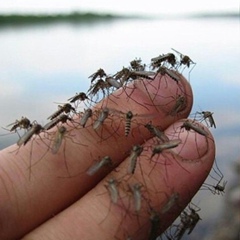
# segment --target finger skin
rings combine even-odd
[[[160,219],[158,229],[156,236],[163,232],[178,216],[191,200],[207,177],[210,171],[215,158],[215,144],[212,136],[208,129],[200,124],[198,124],[208,132],[208,136],[203,136],[193,131],[188,131],[180,128],[184,120],[180,120],[168,128],[165,132],[167,136],[181,139],[182,143],[177,147],[167,151],[152,158],[152,162],[150,162],[151,150],[149,147],[155,143],[156,139],[151,139],[144,144],[145,151],[138,160],[140,163],[132,176],[126,175],[126,170],[130,160],[126,158],[117,169],[104,179],[94,188],[82,198],[70,207],[35,230],[24,238],[24,240],[53,239],[98,239],[102,240],[111,239],[135,239],[142,240],[149,239],[151,232],[151,226],[150,215],[152,210],[158,213]],[[133,198],[127,186],[136,183],[143,183],[142,191],[141,208],[137,213],[136,211]],[[118,180],[119,198],[117,204],[112,203],[106,187],[107,182],[110,178],[114,178]],[[168,209],[166,206],[169,200],[176,192],[179,196]],[[196,156],[196,146],[199,150]]]
[[[47,147],[52,144],[51,140],[53,136],[51,132],[46,136],[42,134],[40,139],[30,141],[19,149],[16,145],[10,147],[1,151],[0,170],[1,181],[0,182],[1,195],[0,202],[0,238],[16,239],[22,236],[45,221],[58,213],[80,198],[100,181],[106,174],[112,170],[111,168],[105,170],[91,177],[84,172],[99,158],[108,155],[114,160],[114,167],[124,159],[129,153],[134,144],[141,144],[147,139],[151,137],[150,133],[141,125],[150,121],[164,129],[178,119],[189,116],[193,100],[191,87],[183,76],[178,84],[168,77],[162,79],[159,74],[154,81],[145,81],[144,85],[142,80],[135,81],[133,85],[129,85],[125,90],[119,90],[110,97],[97,105],[94,109],[101,109],[102,106],[106,106],[112,109],[118,109],[123,112],[131,110],[137,114],[148,114],[153,117],[143,120],[136,118],[140,123],[141,126],[135,124],[132,134],[126,138],[124,134],[124,126],[123,122],[120,118],[112,122],[110,118],[99,131],[92,130],[91,123],[84,128],[73,129],[67,126],[69,133],[63,145],[57,154],[52,154]],[[186,99],[186,105],[178,113],[173,115],[169,114],[176,104],[175,97],[182,93]],[[70,174],[74,175],[78,174],[78,177],[67,178],[66,163],[67,162]],[[118,127],[116,131],[113,132],[112,124]],[[31,174],[29,180],[29,167],[31,166]],[[102,140],[106,135],[111,137]],[[12,226],[16,227],[12,232]],[[31,165],[38,162],[35,166]]]

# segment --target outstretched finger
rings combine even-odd
[[[208,129],[199,123],[194,122],[197,126],[203,130],[205,134],[203,135],[195,131],[185,130],[182,126],[186,119],[177,122],[168,128],[165,133],[171,140],[178,139],[180,140],[179,144],[175,147],[163,150],[159,153],[153,156],[152,147],[156,145],[156,139],[151,139],[143,145],[145,150],[138,159],[138,164],[133,175],[126,174],[129,164],[129,158],[122,162],[117,171],[113,172],[82,198],[70,207],[29,234],[23,239],[42,239],[54,237],[60,239],[136,239],[141,240],[150,239],[154,239],[167,228],[187,205],[203,183],[210,171],[215,158],[215,144],[212,136]]]

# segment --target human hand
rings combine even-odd
[[[124,121],[120,117],[104,122],[104,126],[95,131],[90,123],[84,128],[75,128],[65,125],[69,132],[57,154],[52,154],[46,146],[52,143],[48,138],[34,139],[21,147],[17,153],[13,153],[16,148],[16,144],[0,152],[1,189],[0,202],[0,239],[19,239],[25,235],[24,239],[115,239],[153,239],[166,229],[187,205],[201,186],[211,169],[215,156],[215,144],[212,136],[208,129],[199,123],[194,122],[197,126],[205,131],[205,136],[192,130],[188,131],[182,127],[191,110],[193,100],[191,88],[185,78],[181,76],[178,83],[166,75],[163,79],[160,74],[153,80],[136,80],[124,90],[120,89],[98,104],[94,109],[100,109],[104,106],[117,111],[126,112],[130,110],[136,114],[131,133],[126,137],[124,133]],[[152,157],[152,148],[156,145],[157,141],[144,126],[148,121],[155,126],[160,126],[169,139],[180,139],[181,143],[177,146]],[[95,163],[93,161],[105,156],[110,156],[114,163],[113,167],[102,169],[91,177],[85,171]],[[138,144],[143,144],[144,150],[138,158],[134,174],[126,174],[129,166],[129,155],[133,146]],[[131,186],[137,183],[141,184],[140,207],[135,207],[137,203],[131,192]],[[110,195],[111,190],[106,186],[109,179],[115,179],[118,195],[114,201]],[[177,99],[180,95],[185,97],[185,104],[177,107]],[[67,177],[66,164],[69,172],[72,177]],[[31,166],[30,179],[29,178],[29,166]],[[74,119],[75,123],[80,120]]]

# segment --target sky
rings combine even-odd
[[[30,13],[41,12],[65,12],[81,10],[84,11],[93,11],[109,13],[132,14],[143,14],[147,15],[154,14],[154,15],[163,14],[169,15],[170,14],[187,14],[203,12],[239,12],[239,8],[240,0],[201,0],[197,1],[181,0],[168,0],[170,1],[162,0],[149,0],[145,1],[141,0],[121,0],[119,1],[109,0],[43,0],[39,1],[25,0],[0,0],[0,13],[13,13],[26,12]]]

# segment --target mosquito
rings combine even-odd
[[[162,208],[160,213],[163,214],[164,214],[170,210],[176,203],[179,199],[179,193],[175,192],[177,193],[173,193],[169,198],[167,202]]]
[[[154,117],[156,115],[152,114],[135,114],[130,110],[126,112],[123,112],[119,110],[115,109],[110,109],[110,112],[113,113],[112,117],[116,117],[116,121],[113,120],[113,122],[118,122],[119,118],[121,119],[119,124],[117,126],[115,123],[114,127],[116,127],[115,131],[116,133],[119,129],[122,122],[124,121],[124,134],[127,138],[132,130],[132,136],[133,134],[133,130],[135,126],[138,127],[138,128],[144,126],[140,122],[143,122],[146,118],[150,119]],[[136,120],[139,120],[139,123],[138,121]]]
[[[143,78],[151,80],[153,80],[154,79],[150,76],[155,76],[156,73],[151,71],[141,71],[131,70],[127,68],[123,68],[121,71],[117,72],[114,76],[117,81],[119,79],[121,82],[123,84],[129,80],[130,79],[134,80],[140,77]]]
[[[190,57],[186,55],[184,55],[178,51],[172,48],[172,50],[179,54],[180,58],[180,62],[179,64],[180,66],[183,65],[187,66],[189,69],[190,65],[192,65],[194,66],[190,69],[189,74],[189,80],[190,78],[190,74],[193,69],[196,65],[196,63],[192,61]]]
[[[17,130],[19,127],[19,130],[23,129],[28,130],[32,127],[32,124],[28,118],[24,117],[23,116],[20,120],[16,120],[15,122],[8,125],[6,126],[8,127],[12,126],[10,130],[6,128],[2,127],[5,130],[9,132],[10,133],[5,134],[1,134],[0,136],[3,136],[15,133],[19,134],[18,135],[20,139],[21,137]]]
[[[214,190],[213,194],[215,194],[219,195],[225,193],[224,190],[225,192],[225,186],[226,188],[227,181],[224,181],[222,185],[220,185],[220,182],[214,186],[213,185]]]
[[[212,138],[209,138],[209,134],[200,123],[199,123],[194,120],[190,119],[187,119],[182,121],[182,126],[181,124],[178,128],[181,130],[177,133],[179,134],[183,134],[185,135],[184,140],[180,149],[178,149],[178,154],[182,154],[181,153],[184,148],[185,144],[187,141],[189,137],[189,135],[193,137],[195,140],[195,146],[191,146],[195,148],[194,152],[199,154],[197,159],[196,157],[196,161],[199,161],[199,157],[202,155],[201,151],[201,147],[200,149],[198,144],[199,140],[201,142],[202,137],[205,137],[205,141],[207,141],[206,143],[208,144],[208,138],[211,142]],[[185,132],[186,134],[183,133]]]
[[[181,214],[180,216],[181,220],[180,226],[177,232],[176,237],[177,240],[180,240],[183,236],[187,229],[188,229],[188,236],[193,231],[200,219],[201,220],[202,220],[197,212],[200,211],[200,208],[199,208],[196,210],[189,205],[188,206],[189,211],[190,209],[190,214],[188,210],[184,210]]]
[[[168,149],[171,149],[177,147],[182,141],[179,139],[173,139],[175,140],[170,140],[166,142],[164,142],[160,144],[156,145],[152,147],[152,153],[150,158],[150,162],[151,162],[153,157],[157,154],[163,154],[161,155],[165,156],[165,163],[162,164],[167,165],[169,164],[166,164],[166,160],[168,157],[164,155],[164,151]],[[158,163],[158,161],[154,161],[154,165],[150,171],[149,170],[148,176],[150,176],[150,175],[154,169],[155,167]],[[167,169],[166,170],[167,172]]]
[[[80,102],[84,102],[86,100],[90,100],[88,96],[87,97],[86,93],[82,92],[78,93],[76,93],[76,95],[68,99],[69,102],[70,100],[70,103]]]
[[[129,174],[134,174],[136,168],[137,160],[137,159],[141,154],[143,150],[143,147],[139,145],[134,145],[132,149],[131,153],[129,157],[130,164],[129,164],[127,172]]]
[[[50,146],[48,146],[48,149],[46,153],[36,162],[33,164],[35,165],[45,156],[49,149],[50,147],[52,154],[57,154],[57,153],[59,150],[62,144],[63,139],[66,134],[67,130],[66,128],[67,127],[61,126],[59,127],[58,127],[56,132],[54,134],[53,140],[52,138],[51,141]],[[46,130],[45,127],[44,130]]]
[[[151,158],[152,159],[155,154],[159,154],[163,152],[165,150],[177,147],[182,141],[179,139],[173,139],[175,140],[170,140],[167,142],[162,143],[153,147],[152,149],[152,153]]]
[[[125,121],[126,119],[125,124],[125,136],[127,137],[129,135],[131,128],[131,122],[134,115],[133,115],[132,111],[128,111],[125,116]]]
[[[93,124],[93,129],[96,130],[100,128],[100,126],[102,126],[104,122],[107,118],[109,115],[109,109],[106,107],[101,110],[99,115],[97,119]]]
[[[179,75],[177,75],[177,73],[172,70],[162,66],[160,66],[157,71],[157,73],[161,73],[159,74],[164,75],[166,74],[167,75],[177,83],[181,80],[180,79]]]
[[[186,98],[182,95],[179,94],[176,99],[176,103],[175,104],[172,108],[169,113],[169,115],[174,116],[175,116],[180,112],[184,110],[186,106]]]
[[[100,79],[107,76],[107,75],[103,69],[101,68],[97,70],[97,71],[88,77],[91,78],[91,83],[94,83],[92,82],[98,78],[100,78]]]
[[[93,97],[97,95],[97,99],[98,98],[98,94],[100,90],[101,91],[103,95],[103,97],[104,99],[106,95],[109,95],[109,89],[111,86],[110,84],[102,79],[99,79],[95,84],[91,85],[88,91],[89,94]]]
[[[179,240],[181,240],[183,236],[191,224],[191,219],[189,215],[188,216],[187,212],[183,211],[180,216],[180,219],[181,221],[175,234],[175,235],[174,239]]]
[[[200,217],[196,210],[192,209],[194,208],[189,207],[190,211],[191,211],[189,216],[191,220],[190,225],[189,223],[189,228],[188,235],[191,234],[191,233],[194,229],[199,221],[200,220],[202,219]]]
[[[150,123],[148,123],[144,125],[149,131],[151,133],[163,142],[168,142],[169,140],[169,139],[159,128],[155,126]]]
[[[139,71],[144,71],[146,66],[145,64],[142,64],[142,60],[140,59],[136,59],[130,62],[130,67],[131,65],[132,70]]]
[[[103,157],[100,161],[93,165],[87,170],[87,174],[91,176],[98,172],[102,167],[107,167],[107,166],[111,167],[113,164],[112,159],[108,156],[104,156],[106,157]]]
[[[62,144],[63,138],[67,131],[66,127],[62,126],[60,126],[57,131],[54,138],[52,148],[52,153],[55,154],[58,152]]]
[[[101,139],[100,142],[109,138],[115,133],[118,135],[117,131],[118,131],[119,128],[119,119],[115,119],[118,124],[117,127],[118,127],[116,130],[115,127],[114,122],[114,117],[119,116],[119,114],[122,114],[122,112],[115,109],[110,108],[106,107],[104,107],[99,110],[96,110],[96,114],[94,114],[98,116],[94,119],[96,119],[93,123],[93,128],[97,134]],[[96,130],[101,129],[100,133]],[[104,123],[107,121],[105,120],[108,120],[105,126]]]
[[[207,119],[211,128],[212,127],[216,128],[216,126],[213,116],[213,112],[207,111],[204,111],[200,112],[196,112],[202,115],[204,120],[205,120],[208,126]]]
[[[150,93],[149,94],[148,88],[143,80],[150,80],[146,83],[151,84],[151,80],[152,81],[155,79],[156,75],[156,73],[152,71],[130,71],[126,80],[126,82],[130,79],[134,80],[132,81],[141,80],[142,83],[144,88],[145,88],[146,92],[147,93],[149,98],[152,102],[153,105],[155,106]],[[126,93],[128,97],[132,99],[135,102],[139,104],[148,110],[148,108],[144,105],[146,104],[142,104],[135,100],[136,99],[131,98],[131,96],[135,88],[135,86],[133,82],[133,87],[132,91],[129,95]]]
[[[130,189],[133,195],[135,210],[135,212],[139,213],[141,208],[142,202],[142,194],[141,190],[143,186],[143,185],[139,183],[135,183],[135,184],[130,186]]]
[[[66,127],[62,125],[63,126],[58,127],[56,132],[52,140],[51,149],[52,154],[57,154],[62,146],[63,146],[64,162],[66,170],[67,170],[68,176],[69,177],[74,177],[72,176],[71,176],[69,170],[66,158],[65,147],[66,149],[66,139],[70,137],[66,134],[69,134],[69,132]],[[80,143],[75,142],[74,140],[70,138],[71,142],[77,144],[81,145],[85,147],[89,147],[88,146]],[[64,176],[63,178],[65,178]]]
[[[192,63],[195,67],[196,63],[195,63],[191,60],[189,56],[185,55],[184,55],[178,51],[172,48],[172,50],[179,54],[180,56],[180,65],[185,65],[189,68]]]
[[[17,144],[19,147],[23,145],[26,145],[28,141],[32,138],[33,135],[37,135],[42,131],[45,129],[39,124],[38,123],[34,123],[30,129],[18,140]]]
[[[134,80],[138,78],[148,79],[149,80],[153,80],[155,75],[156,75],[156,73],[152,71],[131,71],[131,78]]]
[[[85,127],[85,124],[86,126],[88,119],[89,121],[90,116],[91,118],[93,114],[92,109],[88,108],[89,109],[86,109],[81,117],[80,122],[80,126]]]
[[[68,99],[69,102],[70,100],[70,103],[73,103],[79,100],[82,101],[86,100],[87,99],[88,100],[89,99],[87,95],[85,94],[87,93],[81,92],[80,93],[76,93],[76,95]]]
[[[126,90],[126,87],[123,86],[127,85],[130,80],[135,80],[139,78],[148,79],[152,81],[153,79],[152,75],[153,76],[155,76],[156,73],[155,72],[145,71],[135,71],[128,68],[122,67],[124,68],[120,71],[119,71],[114,75],[113,76],[116,81],[118,81],[119,80],[122,87],[123,87],[123,91],[124,91],[128,98],[135,102],[139,104],[148,110],[148,109],[145,105],[140,103],[136,100],[133,98],[131,98],[132,93],[134,92],[135,87],[133,84],[133,88],[128,88],[133,90],[129,94]],[[148,90],[144,83],[144,86],[147,92],[149,91]],[[149,97],[150,97],[150,94],[148,92]]]
[[[193,130],[201,135],[206,136],[208,135],[208,131],[207,133],[203,128],[199,127],[196,123],[189,121],[191,120],[188,120],[184,121],[184,122],[181,127],[181,129],[184,128],[188,131]]]
[[[119,193],[118,186],[119,182],[114,178],[111,178],[107,180],[107,184],[105,185],[104,185],[108,192],[110,197],[110,206],[108,210],[108,212],[104,218],[100,223],[101,225],[107,217],[111,209],[111,205],[112,203],[116,205],[118,203],[119,199]]]
[[[113,76],[116,80],[120,80],[120,81],[122,85],[126,82],[128,81],[131,76],[131,70],[127,68],[123,67],[124,68],[120,71],[119,71],[114,75]]]
[[[72,118],[68,117],[68,115],[64,114],[62,114],[52,120],[43,127],[45,129],[43,130],[48,130],[52,128],[57,125],[57,124],[61,122],[62,123],[66,123],[69,119],[69,121],[73,121]]]
[[[15,122],[8,125],[7,127],[12,126],[10,130],[9,130],[10,132],[15,131],[18,129],[16,128],[29,130],[32,126],[31,122],[28,118],[24,117],[23,116],[20,120],[16,120]]]
[[[176,63],[176,59],[174,54],[172,53],[168,53],[166,54],[160,55],[157,57],[151,59],[151,65],[153,69],[158,68],[161,66],[162,62],[167,62],[173,67],[174,67]]]
[[[111,86],[117,89],[121,88],[122,86],[123,85],[114,78],[114,77],[109,76],[107,77],[106,77],[105,81]]]
[[[39,138],[42,140],[41,136],[40,138],[40,133],[44,131],[44,129],[41,125],[36,122],[33,122],[32,126],[17,142],[18,147],[19,145],[19,149],[22,145],[25,146],[30,140],[35,135],[39,135]],[[31,164],[32,160],[33,142],[32,140],[30,150],[29,167],[29,181],[31,177],[31,169],[32,165]],[[45,142],[42,142],[48,147]]]
[[[65,112],[66,114],[71,112],[72,111],[76,113],[75,108],[73,108],[71,104],[67,103],[63,105],[64,106],[58,105],[58,107],[59,109],[47,118],[51,120],[52,120],[58,116],[62,113]]]

